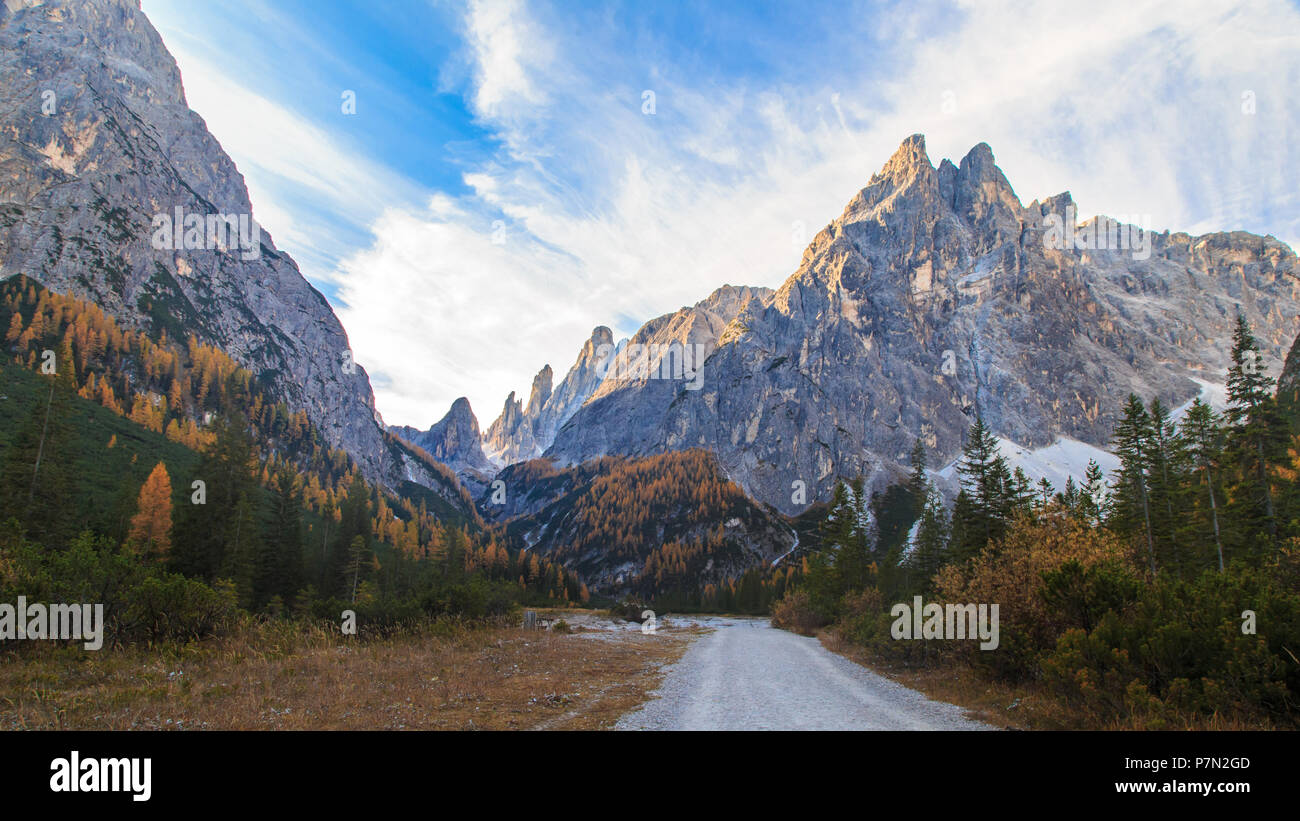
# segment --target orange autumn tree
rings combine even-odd
[[[166,556],[171,548],[170,537],[172,525],[172,486],[165,465],[160,461],[149,475],[141,489],[138,502],[138,511],[131,521],[127,544],[144,556],[153,557]]]

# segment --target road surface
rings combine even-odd
[[[987,730],[995,727],[966,718],[961,707],[929,700],[923,694],[891,681],[825,649],[818,640],[771,627],[765,619],[699,619],[715,631],[696,640],[679,661],[670,667],[661,686],[644,706],[621,717],[616,729],[700,730]]]

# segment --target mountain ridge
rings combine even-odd
[[[1257,329],[1270,363],[1280,360],[1295,336],[1294,320],[1300,303],[1296,254],[1276,239],[1236,231],[1200,235],[1141,231],[1132,235],[1151,245],[1147,258],[1135,248],[1050,247],[1049,231],[1074,203],[1068,192],[1023,206],[985,142],[976,146],[957,164],[931,165],[922,135],[912,135],[807,247],[799,267],[770,298],[744,307],[704,364],[703,391],[652,379],[605,383],[562,429],[544,456],[566,466],[609,454],[636,456],[697,447],[716,453],[725,472],[754,497],[792,515],[817,499],[826,500],[836,480],[866,474],[877,489],[901,476],[912,442],[919,438],[943,463],[956,457],[969,420],[979,412],[999,435],[1029,447],[1045,447],[1063,436],[1096,445],[1107,441],[1121,398],[1131,390],[1179,405],[1201,390],[1195,379],[1221,383],[1230,323],[1240,309]],[[1095,237],[1130,234],[1104,216],[1078,226]]]
[[[325,299],[255,221],[242,174],[186,101],[179,67],[136,1],[96,0],[80,3],[52,0],[41,4],[9,2],[0,7],[0,83],[11,92],[0,105],[0,277],[24,272],[52,289],[94,302],[131,327],[193,335],[227,352],[294,408],[305,410],[331,445],[349,451],[368,478],[394,488],[404,478],[402,459],[385,439],[367,373],[353,361],[346,332]],[[187,224],[159,228],[174,215]],[[238,234],[219,229],[227,216]]]

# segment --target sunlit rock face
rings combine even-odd
[[[546,455],[568,465],[605,454],[641,454],[701,446],[716,453],[725,472],[752,495],[790,514],[829,494],[838,478],[867,475],[877,486],[897,476],[916,438],[924,441],[934,465],[956,458],[973,414],[980,413],[998,435],[1030,448],[1049,445],[1062,436],[1098,446],[1107,443],[1120,404],[1130,391],[1177,406],[1200,392],[1196,379],[1221,384],[1227,366],[1232,325],[1239,310],[1252,323],[1275,374],[1295,335],[1300,296],[1296,254],[1274,238],[1238,232],[1197,235],[1146,232],[1105,218],[1079,225],[1069,193],[1023,205],[982,143],[957,164],[929,162],[922,136],[914,134],[808,247],[798,268],[774,295],[748,301],[718,337],[696,390],[670,380],[606,382],[557,434]]]

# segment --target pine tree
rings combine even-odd
[[[234,507],[231,525],[226,530],[227,543],[223,546],[220,576],[233,582],[240,606],[249,610],[256,610],[260,603],[257,598],[258,560],[264,550],[261,540],[261,529],[255,500],[256,488],[250,487],[241,494]]]
[[[241,520],[233,516],[241,502],[249,507],[248,517],[255,522],[256,517],[252,510],[256,492],[253,442],[249,437],[245,420],[237,414],[222,414],[216,418],[211,427],[215,437],[205,451],[191,482],[191,492],[185,495],[176,516],[173,556],[174,565],[180,572],[209,581],[214,580],[227,564],[226,549],[231,544],[250,544],[246,533],[234,534]],[[194,481],[202,482],[203,504],[195,503]]]
[[[1029,477],[1022,467],[1018,466],[1014,470],[1010,484],[1009,503],[1010,510],[1014,513],[1028,514],[1032,512],[1036,496],[1036,491]]]
[[[945,561],[951,532],[950,520],[937,490],[931,485],[926,488],[926,500],[918,525],[914,544],[908,556],[908,564],[914,575],[915,585],[921,593],[930,593],[933,578]]]
[[[339,508],[340,518],[326,567],[325,577],[321,582],[322,590],[349,595],[352,577],[349,571],[353,539],[361,537],[365,550],[369,550],[372,537],[369,490],[364,480],[359,473],[353,473],[345,496]]]
[[[286,465],[278,470],[274,476],[272,507],[264,540],[264,549],[259,565],[259,603],[278,595],[286,601],[296,595],[303,582],[302,490],[295,472]]]
[[[906,487],[914,503],[915,516],[919,517],[924,510],[928,502],[929,481],[926,470],[927,464],[925,450],[921,441],[917,438],[910,454],[910,462],[911,470]]]
[[[871,584],[871,547],[872,543],[871,520],[865,489],[865,483],[862,477],[857,477],[848,484],[843,537],[839,542],[835,560],[839,571],[840,581],[845,590],[862,590]]]
[[[1081,494],[1079,486],[1075,483],[1073,476],[1067,476],[1066,483],[1064,489],[1056,495],[1056,499],[1060,502],[1067,511],[1074,515],[1078,516],[1080,512],[1080,508]]]
[[[350,541],[348,553],[347,572],[350,578],[349,602],[356,603],[358,586],[362,579],[362,573],[370,567],[371,553],[367,545],[366,540],[362,535],[357,535]]]
[[[1149,411],[1151,438],[1149,485],[1153,533],[1158,555],[1166,557],[1165,564],[1180,569],[1185,565],[1186,558],[1179,544],[1178,534],[1184,518],[1174,512],[1185,507],[1185,475],[1188,458],[1169,411],[1159,399],[1155,397],[1150,404]]]
[[[1054,493],[1054,488],[1050,481],[1045,477],[1041,477],[1037,485],[1036,501],[1040,510],[1046,510],[1052,500]],[[1067,479],[1067,489],[1071,487],[1071,483]]]
[[[1090,459],[1087,466],[1083,484],[1079,492],[1078,510],[1082,521],[1092,527],[1100,526],[1102,518],[1102,511],[1106,504],[1104,474],[1099,464],[1094,459]]]

